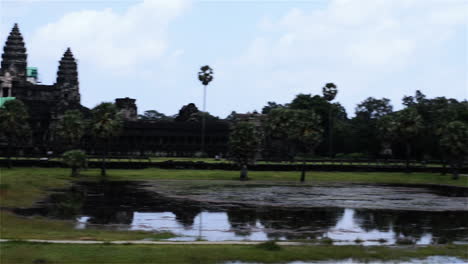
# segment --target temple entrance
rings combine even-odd
[[[9,97],[9,88],[3,88],[2,91],[2,97]]]

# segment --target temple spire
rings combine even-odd
[[[27,57],[25,45],[23,38],[19,30],[17,22],[15,23],[5,43],[4,50],[2,57],[1,66],[2,72],[9,70],[17,76],[26,77]]]
[[[67,48],[67,49],[64,54],[59,63],[59,65],[57,75],[57,83],[59,84],[63,84],[67,83],[71,85],[75,85],[78,84],[78,79],[77,64],[72,53],[70,48]]]

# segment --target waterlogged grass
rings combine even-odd
[[[336,260],[352,258],[361,262],[373,260],[406,260],[412,258],[424,258],[429,256],[440,255],[454,256],[466,259],[468,247],[459,245],[397,248],[384,247],[340,246],[282,246],[280,250],[273,250],[252,245],[114,245],[110,244],[98,245],[77,245],[55,244],[44,244],[20,242],[0,243],[1,257],[1,263],[13,263],[17,264],[26,263],[141,263],[201,263],[205,264],[216,263],[221,263],[229,261],[236,261],[260,263],[272,263],[298,261],[305,261]]]
[[[70,169],[62,168],[20,168],[8,169],[0,168],[0,207],[19,206],[29,206],[35,201],[44,196],[49,188],[62,188],[71,185],[73,178],[69,177]],[[458,180],[452,180],[450,175],[441,175],[437,173],[409,173],[359,172],[328,172],[308,171],[306,181],[310,183],[317,182],[337,182],[370,183],[415,184],[436,184],[462,186],[468,187],[468,177],[462,177]],[[169,170],[152,168],[137,170],[108,170],[108,180],[155,180],[162,179],[185,180],[239,180],[239,171],[205,170]],[[300,172],[288,171],[249,171],[249,178],[256,181],[299,181]],[[78,180],[100,180],[100,169],[90,169],[82,172],[82,176]]]
[[[0,214],[1,223],[0,228],[1,239],[48,239],[71,240],[99,240],[103,241],[120,240],[139,240],[143,239],[158,240],[170,238],[175,236],[169,232],[156,233],[141,231],[113,231],[94,229],[75,229],[73,221],[55,220],[46,219],[42,217],[32,217],[28,218],[15,215],[10,212],[1,209]]]

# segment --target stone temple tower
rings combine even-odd
[[[21,78],[25,79],[26,77],[27,57],[25,45],[23,38],[20,32],[17,24],[15,23],[13,28],[8,37],[4,47],[4,51],[2,55],[1,67],[3,75],[7,71],[9,71],[11,75]]]
[[[0,97],[10,97],[15,96],[14,85],[16,83],[26,80],[27,55],[24,41],[17,24],[15,24],[9,35],[5,43],[4,50],[2,56],[0,72]]]
[[[80,98],[78,77],[77,64],[71,51],[70,48],[68,48],[61,59],[59,63],[56,82],[56,86],[59,92],[58,96],[62,102],[64,102],[67,104],[80,104]]]

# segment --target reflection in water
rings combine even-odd
[[[92,227],[123,230],[170,231],[181,236],[174,240],[193,240],[200,238],[211,241],[236,240],[265,240],[318,239],[326,237],[333,239],[336,244],[362,243],[366,245],[377,244],[394,244],[400,238],[410,239],[418,244],[429,244],[434,242],[447,241],[468,242],[468,211],[436,212],[327,208],[291,208],[227,206],[168,198],[144,191],[133,183],[111,182],[99,184],[84,182],[62,196],[53,195],[41,208],[22,210],[17,210],[18,214],[40,214],[57,218],[77,218],[76,228],[81,229]]]

